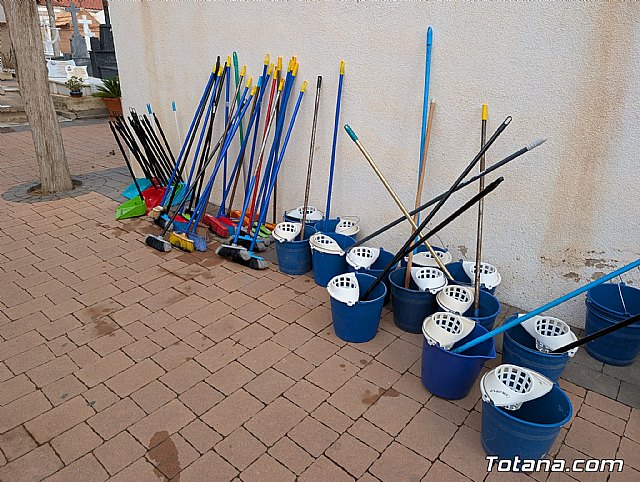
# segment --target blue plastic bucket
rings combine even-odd
[[[492,331],[495,321],[501,310],[501,305],[498,299],[488,291],[483,290],[481,289],[479,293],[479,317],[472,316],[475,314],[474,304],[464,313],[464,316],[475,321],[484,327],[488,331]]]
[[[445,252],[449,251],[447,249],[435,246],[432,245],[433,250],[437,252]],[[426,246],[422,245],[421,245],[413,252],[416,253],[427,251],[427,250]],[[400,267],[406,267],[407,263],[403,257],[400,263]]]
[[[331,219],[324,219],[315,223],[314,225],[315,229],[319,232],[328,233],[335,233],[337,225],[340,221],[340,218],[333,218]],[[357,240],[358,238],[359,232],[354,235],[349,235],[353,238]]]
[[[311,235],[315,234],[315,229],[310,226],[305,227],[304,240],[299,240],[299,234],[295,241],[283,242],[275,240],[275,247],[279,270],[283,273],[291,275],[301,275],[306,273],[312,269],[312,258],[308,240]]]
[[[557,382],[570,359],[567,353],[558,354],[544,353],[537,350],[535,338],[528,333],[520,324],[504,332],[502,362],[507,364],[511,364],[531,369],[551,379],[552,381]],[[513,316],[504,322],[508,323],[517,317]]]
[[[572,413],[572,406],[569,398],[555,383],[552,390],[542,397],[522,404],[520,409],[512,411],[506,410],[483,401],[482,406],[482,418],[481,439],[484,450],[489,455],[496,456],[500,459],[512,460],[517,456],[521,459],[537,460],[542,458],[549,452],[561,429],[570,420]]]
[[[468,276],[464,270],[462,265],[462,261],[456,261],[445,265],[456,282],[456,284],[473,287],[473,282]],[[481,291],[485,291],[490,293],[490,294],[494,295],[497,287],[492,288],[491,290],[487,289],[485,285],[481,283]]]
[[[361,269],[357,270],[352,266],[348,264],[348,271],[351,272],[367,274],[371,275],[377,278],[388,264],[391,263],[395,255],[390,252],[380,248],[379,258],[367,269]],[[387,293],[385,297],[385,303],[388,301],[391,295],[389,279],[389,275],[396,267],[392,267],[391,269],[383,279],[383,281],[387,288]]]
[[[410,288],[405,288],[405,277],[406,267],[402,267],[396,269],[390,273],[389,278],[393,311],[394,322],[398,328],[411,333],[421,333],[424,319],[434,313],[440,310],[436,300],[436,295],[432,294],[428,291],[420,291],[411,277],[410,280]]]
[[[594,358],[606,364],[618,366],[627,366],[633,363],[640,352],[640,321],[590,342],[585,345],[586,351]],[[585,301],[587,308],[585,327],[585,337],[619,322],[628,317],[622,316],[615,318],[604,314],[594,303],[589,301],[589,291]],[[637,307],[633,299],[625,294],[625,302],[628,310],[632,316],[638,312],[632,313]],[[618,293],[618,303],[622,304]]]
[[[376,336],[380,322],[381,314],[387,289],[384,283],[379,283],[366,301],[358,301],[355,305],[351,306],[331,298],[330,303],[334,330],[337,337],[347,342],[361,343],[370,341]],[[370,275],[362,273],[356,273],[361,294],[372,285],[376,278]]]
[[[421,378],[423,386],[434,395],[445,399],[454,400],[461,399],[467,396],[476,381],[485,361],[496,358],[494,339],[490,338],[472,347],[460,354],[453,353],[437,346],[430,345],[424,338],[421,365]],[[453,346],[455,348],[488,332],[487,330],[477,323],[472,332]]]
[[[591,309],[596,312],[605,317],[612,320],[621,321],[640,313],[640,289],[629,286],[623,283],[619,284],[611,283],[605,283],[592,288],[587,293],[587,299],[591,304]],[[624,299],[624,306],[622,302],[621,294]],[[625,306],[628,313],[625,313]]]
[[[283,215],[283,217],[284,221],[288,222],[301,223],[301,219],[295,218],[288,216],[285,211]],[[305,224],[312,227],[317,223],[320,221],[312,220],[305,220]]]
[[[312,259],[315,284],[326,287],[329,281],[335,276],[347,272],[348,268],[345,255],[323,253],[316,250],[312,249]],[[324,233],[328,236],[332,238],[338,243],[342,250],[346,252],[347,248],[355,244],[355,240],[351,237],[335,233]]]

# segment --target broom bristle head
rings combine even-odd
[[[162,237],[149,234],[145,239],[145,243],[149,246],[161,252],[167,252],[171,251],[172,247],[170,243],[164,240]]]
[[[207,242],[205,238],[201,236],[193,234],[189,237],[193,242],[195,250],[202,252],[205,252],[207,249]]]
[[[232,261],[241,265],[249,267],[256,270],[263,270],[268,268],[268,262],[262,258],[256,256],[247,251],[248,252],[244,252],[249,255],[248,259],[240,254],[232,257]]]
[[[189,252],[193,252],[195,249],[194,242],[190,239],[189,239],[185,233],[178,233],[174,231],[170,234],[169,241],[170,244],[184,251]]]
[[[154,219],[155,220],[159,218],[164,212],[164,207],[162,206],[154,206],[148,214],[150,218]]]
[[[231,258],[238,256],[248,260],[250,257],[250,255],[246,248],[242,247],[243,246],[225,244],[220,246],[216,250],[216,254],[222,257]]]

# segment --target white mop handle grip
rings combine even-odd
[[[511,328],[558,305],[587,291],[594,287],[612,279],[639,266],[640,266],[640,259],[637,260],[619,269],[583,286],[544,305],[528,313],[518,317],[507,323],[502,325],[483,335],[468,342],[457,348],[450,351],[453,353],[459,353],[464,351]]]

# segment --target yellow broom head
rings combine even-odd
[[[195,248],[194,242],[188,238],[185,233],[176,233],[175,231],[170,234],[169,240],[170,244],[184,251],[189,252],[194,252]]]

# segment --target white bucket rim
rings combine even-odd
[[[422,331],[425,338],[430,345],[438,346],[448,351],[458,342],[470,334],[475,327],[475,322],[465,317],[449,312],[437,312],[429,316],[423,320]]]
[[[501,284],[501,276],[496,267],[488,263],[481,262],[480,267],[480,284],[483,285],[490,290],[497,287]],[[476,270],[475,262],[469,261],[462,261],[462,267],[465,273],[470,279],[473,285],[475,281],[475,268]]]
[[[355,273],[343,273],[332,278],[327,285],[327,289],[331,297],[340,302],[347,304],[347,306],[353,306],[358,302],[360,293],[358,280]]]
[[[286,242],[293,241],[301,232],[302,225],[303,224],[285,221],[277,224],[272,233],[273,237],[280,242]]]
[[[473,290],[465,286],[457,285],[447,285],[436,294],[436,301],[439,306],[446,311],[452,312],[456,314],[461,315],[468,310],[474,301],[474,295]]]
[[[442,271],[436,267],[426,266],[415,267],[411,266],[411,276],[414,281],[420,290],[421,291],[428,291],[432,294],[435,294],[444,288],[448,284],[448,280]]]
[[[369,269],[378,259],[380,252],[380,248],[374,248],[363,246],[359,246],[349,249],[349,250],[346,256],[346,262],[356,270],[363,269]]]
[[[568,324],[559,318],[537,315],[525,321],[520,325],[536,340],[536,346],[537,350],[543,353],[548,353],[571,343],[577,341],[577,337]],[[577,347],[567,352],[570,357],[574,356],[578,349]]]
[[[518,410],[524,402],[534,400],[547,394],[553,387],[553,381],[534,370],[510,364],[502,364],[486,373],[481,379],[480,386],[483,401],[508,410]]]

